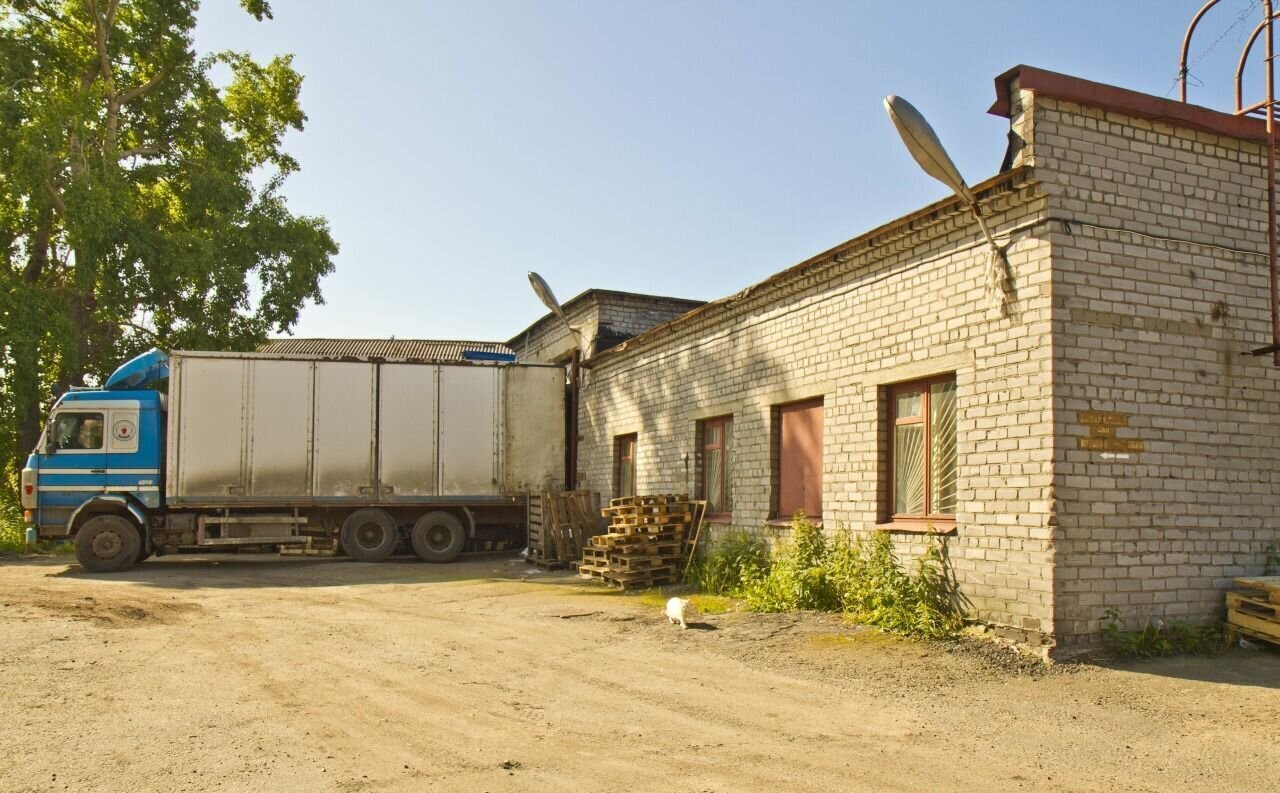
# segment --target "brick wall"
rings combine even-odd
[[[1114,607],[1133,628],[1148,619],[1207,621],[1222,617],[1222,592],[1235,576],[1260,574],[1280,537],[1280,372],[1269,358],[1243,354],[1270,341],[1263,150],[1240,121],[1037,70],[1038,90],[1012,88],[997,104],[1023,142],[1011,173],[980,186],[983,208],[1008,251],[1016,293],[1007,317],[984,290],[987,251],[969,215],[945,201],[876,230],[596,359],[583,382],[580,461],[589,487],[607,496],[611,489],[613,437],[636,432],[640,492],[698,491],[697,421],[732,414],[735,440],[733,518],[717,528],[777,535],[770,525],[777,481],[772,415],[775,406],[812,397],[824,399],[823,492],[825,526],[873,531],[884,518],[889,476],[886,385],[954,371],[958,406],[959,507],[948,551],[971,616],[1011,635],[1068,648],[1096,643],[1105,610]],[[922,536],[894,531],[903,554],[919,552]],[[1050,90],[1110,103],[1110,109],[1077,104]]]
[[[731,413],[734,422],[733,513],[728,528],[758,532],[772,516],[774,475],[771,414],[775,405],[818,397],[824,399],[824,524],[869,532],[883,516],[887,478],[886,385],[954,371],[958,390],[959,511],[949,547],[956,574],[975,617],[1037,639],[1053,634],[1051,526],[1052,447],[1049,243],[1037,231],[1046,206],[1036,189],[1015,172],[990,187],[983,202],[999,235],[1009,238],[1018,294],[1012,315],[1005,318],[984,289],[987,250],[971,217],[951,201],[854,241],[790,273],[709,307],[661,332],[600,356],[585,377],[580,415],[580,464],[590,488],[607,496],[611,490],[613,437],[638,434],[637,478],[640,492],[696,492],[697,420]],[[904,552],[921,547],[921,535],[898,534]]]
[[[1257,144],[1044,97],[1023,96],[1022,114],[1014,119],[1035,142],[1026,155],[1049,198],[1053,268],[1053,371],[1057,435],[1054,488],[1057,504],[1055,617],[1062,645],[1081,644],[1095,637],[1106,608],[1116,608],[1131,626],[1149,619],[1204,621],[1222,618],[1223,594],[1232,577],[1262,573],[1268,545],[1280,542],[1280,378],[1271,358],[1241,354],[1270,342],[1266,241],[1265,150]],[[1141,450],[1081,448],[1081,438],[1097,435],[1097,414],[1117,414],[1115,437],[1140,442]]]
[[[558,361],[572,352],[575,343],[564,323],[553,315],[547,315],[510,340],[507,344],[522,361],[545,363]],[[588,299],[577,302],[565,312],[570,325],[578,328],[584,345],[589,345],[593,342],[599,322],[599,307],[596,301]]]

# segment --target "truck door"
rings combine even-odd
[[[106,439],[107,459],[106,490],[116,493],[132,493],[148,507],[159,507],[159,487],[160,475],[157,443],[149,441],[147,449],[140,450],[140,435],[143,431],[138,408],[116,408],[107,411]]]
[[[86,500],[107,489],[105,437],[108,414],[106,410],[60,409],[51,417],[41,459],[37,485],[39,493],[40,523],[47,527],[65,526],[72,512]]]

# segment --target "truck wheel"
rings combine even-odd
[[[138,530],[132,522],[118,515],[105,514],[92,517],[81,526],[74,540],[76,556],[81,565],[90,572],[117,572],[128,568],[138,559],[141,547],[141,540]]]
[[[375,508],[364,508],[356,511],[346,518],[341,529],[341,543],[348,556],[357,561],[368,562],[376,562],[383,561],[391,554],[398,542],[399,537],[395,521],[386,511]]]
[[[417,520],[411,531],[411,542],[414,551],[419,558],[428,562],[443,563],[452,561],[462,552],[466,539],[466,533],[460,520],[452,514],[441,511],[429,512]]]

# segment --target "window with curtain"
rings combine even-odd
[[[614,465],[615,469],[614,486],[614,497],[618,498],[636,495],[636,456],[637,438],[636,434],[616,436],[615,443]]]
[[[891,511],[894,519],[954,519],[957,496],[956,411],[956,388],[954,374],[893,386],[890,395],[891,424],[890,428],[891,482]]]
[[[713,515],[726,515],[732,511],[732,445],[733,421],[730,415],[700,421],[701,480],[700,485],[700,497],[708,502],[707,513]]]

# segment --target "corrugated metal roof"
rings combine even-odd
[[[512,350],[504,344],[495,342],[474,341],[409,339],[330,339],[308,338],[280,338],[269,340],[258,348],[263,353],[332,357],[380,358],[440,361],[462,361],[464,350],[510,354]]]

